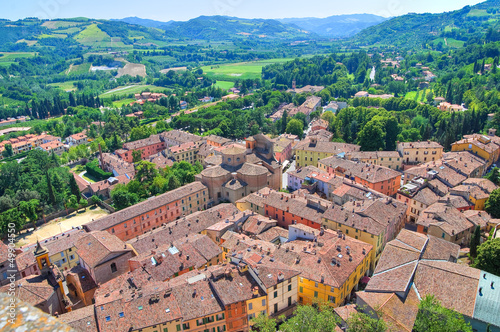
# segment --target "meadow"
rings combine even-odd
[[[152,85],[130,85],[132,86],[119,87],[105,92],[98,97],[103,98],[109,98],[113,96],[120,98],[125,98],[132,94],[141,93],[147,89],[151,92],[163,92],[169,89]]]
[[[233,81],[237,79],[256,79],[261,77],[263,67],[270,64],[286,62],[293,59],[287,58],[282,58],[280,59],[272,59],[259,61],[235,63],[231,64],[218,65],[206,66],[202,67],[203,72],[208,76],[215,79],[223,81]]]

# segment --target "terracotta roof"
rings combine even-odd
[[[320,163],[351,177],[357,177],[367,181],[367,182],[374,183],[391,180],[401,176],[401,173],[383,166],[374,165],[351,161],[340,158],[335,156],[323,159],[318,163]]]
[[[158,144],[163,144],[161,140],[159,135],[152,135],[148,138],[139,140],[132,142],[124,143],[122,147],[126,150],[134,150],[146,147],[151,145]]]
[[[37,264],[36,259],[32,250],[28,250],[21,253],[17,254],[15,259],[18,270],[20,271],[36,264]]]
[[[420,141],[416,142],[404,142],[398,143],[398,150],[399,148],[408,149],[418,149],[435,148],[439,148],[443,149],[443,145],[442,147],[439,143],[432,141]]]
[[[208,210],[196,212],[169,224],[156,229],[128,241],[139,254],[153,250],[158,246],[165,245],[169,245],[173,242],[179,239],[184,238],[189,234],[194,233],[199,233],[209,227],[221,221],[227,220],[234,222],[239,221],[249,216],[247,215],[244,216],[233,204],[221,204]]]
[[[279,237],[283,238],[288,239],[288,231],[285,229],[277,226],[269,229],[261,233],[256,236],[257,239],[269,242],[275,241],[274,240]]]
[[[4,242],[0,241],[0,262],[2,263],[7,261],[9,257],[8,255],[9,253],[9,249],[7,245]]]
[[[78,332],[86,332],[97,331],[97,325],[94,312],[94,305],[90,305],[64,314],[59,316],[58,319],[63,322],[70,326]]]
[[[296,151],[300,150],[307,151],[323,152],[325,153],[338,154],[344,152],[352,152],[360,150],[360,146],[352,144],[332,142],[325,141],[319,140],[315,143],[312,142],[310,136],[295,145],[294,150]]]
[[[424,204],[427,206],[431,205],[435,203],[439,200],[439,196],[435,194],[432,190],[426,187],[421,190],[420,190],[411,198],[416,201]]]
[[[455,208],[443,203],[435,203],[423,211],[422,212],[416,223],[425,227],[429,227],[431,225],[438,227],[449,235],[453,236],[473,227],[473,224],[460,212]]]
[[[207,273],[211,273],[210,279],[210,284],[221,301],[224,306],[227,306],[236,303],[245,301],[257,297],[265,296],[266,294],[259,286],[252,276],[247,272],[240,273],[235,265],[232,264],[224,266],[214,266],[208,269]],[[225,269],[230,271],[230,273],[226,273]],[[255,289],[256,295],[254,292]]]
[[[265,206],[273,207],[281,211],[285,211],[293,215],[293,218],[297,217],[321,224],[321,220],[325,211],[332,206],[331,202],[318,198],[309,197],[308,199],[300,198],[290,194],[274,192],[269,194],[269,195],[265,201]],[[321,208],[317,207],[321,204]]]
[[[295,270],[299,270],[301,276],[310,280],[338,288],[343,286],[358,267],[372,250],[372,246],[361,241],[349,237],[341,238],[337,235],[338,233],[327,229],[323,234],[317,237],[317,241],[323,245],[318,247],[315,243],[304,241],[294,241],[285,243],[277,250],[273,254],[275,259],[286,264]],[[340,245],[340,252],[337,250]]]
[[[74,267],[68,272],[68,274],[73,274],[75,278],[79,280],[83,292],[86,292],[93,289],[96,289],[98,286],[91,275],[90,274],[87,270],[79,265],[78,265]]]
[[[62,236],[55,236],[51,238],[43,240],[44,241],[39,242],[44,245],[48,250],[50,256],[61,252],[70,248],[74,247],[79,239],[87,235],[86,231],[81,230],[76,232],[69,232]]]
[[[103,260],[111,254],[122,253],[126,251],[130,251],[131,249],[126,248],[125,243],[115,236],[105,231],[94,231],[82,237],[76,242],[77,252],[78,256],[88,265],[93,268],[101,264]]]
[[[32,305],[35,306],[41,305],[48,301],[51,297],[55,295],[55,290],[53,286],[49,284],[48,280],[42,276],[29,276],[22,279],[15,280],[15,292],[16,298]],[[5,293],[9,293],[9,285],[6,285],[0,288],[0,292]],[[51,311],[50,314],[54,314]]]
[[[145,201],[124,209],[98,219],[84,226],[84,227],[90,231],[97,230],[106,230],[127,220],[129,220],[148,212],[154,210],[195,193],[207,189],[201,182],[194,182],[184,186],[149,199]]]

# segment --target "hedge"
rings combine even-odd
[[[106,172],[99,168],[98,161],[99,160],[95,159],[91,162],[86,164],[86,169],[87,173],[95,178],[95,179],[100,180],[105,180],[113,176],[113,174],[109,172]]]

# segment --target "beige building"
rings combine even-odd
[[[200,148],[200,142],[188,142],[177,146],[172,146],[166,149],[167,158],[171,158],[177,162],[184,161],[194,164],[197,160],[197,155]]]
[[[398,151],[373,151],[375,152],[367,151],[360,151],[358,152],[351,152],[346,154],[346,159],[354,161],[358,161],[364,163],[377,165],[385,167],[396,170],[400,170],[402,167],[403,159]]]
[[[240,199],[265,187],[269,187],[278,190],[281,188],[281,166],[273,159],[273,141],[266,136],[262,135],[257,135],[248,139],[246,143],[246,149],[237,145],[233,145],[221,150],[222,161],[221,165],[210,167],[206,169],[200,174],[196,178],[208,187],[211,202],[216,204],[223,201],[235,202]]]
[[[431,141],[407,142],[398,143],[398,151],[403,158],[403,163],[408,164],[416,164],[427,163],[425,162],[440,160],[443,154],[443,147],[439,143]]]

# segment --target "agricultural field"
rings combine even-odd
[[[486,10],[482,9],[472,9],[467,15],[467,16],[476,17],[480,17],[487,16],[489,15]]]
[[[129,95],[144,92],[147,88],[151,92],[163,92],[169,89],[152,85],[133,85],[129,86],[121,87],[105,92],[98,97],[103,98],[109,98],[113,96],[120,98],[127,98]]]
[[[206,66],[202,67],[202,71],[210,77],[220,80],[227,81],[231,81],[237,79],[255,79],[261,77],[262,69],[264,66],[275,63],[279,63],[286,62],[293,59],[286,59],[282,58],[280,59],[272,59],[259,61],[238,63],[221,65]]]
[[[65,21],[46,21],[41,25],[49,29],[54,29],[67,28],[76,26],[84,24],[82,23],[84,22]]]
[[[160,73],[165,74],[169,72],[170,71],[178,72],[179,71],[186,71],[187,69],[187,67],[172,67],[174,68],[169,68],[161,70],[160,69]],[[171,59],[175,60],[174,58]]]
[[[92,46],[103,47],[110,46],[111,41],[111,37],[107,33],[103,31],[95,24],[91,24],[73,38],[78,42],[86,46]],[[122,44],[124,43],[119,42]],[[115,45],[118,46],[120,45]]]
[[[64,91],[75,91],[77,88],[72,84],[77,81],[69,81],[65,82],[55,83],[48,84],[48,85],[56,87]]]
[[[120,108],[124,106],[124,105],[128,105],[135,101],[135,99],[131,98],[126,98],[121,100],[115,101],[111,104],[113,104],[113,107]]]
[[[146,72],[146,68],[145,65],[141,64],[127,63],[124,67],[119,69],[118,72],[117,78],[127,75],[129,75],[133,77],[138,76],[145,77],[147,76]]]
[[[225,90],[227,90],[234,87],[234,82],[224,81],[217,81],[215,85],[215,86]]]
[[[91,64],[89,63],[84,63],[80,65],[71,65],[69,69],[65,72],[68,75],[78,75],[88,73],[90,70]]]

